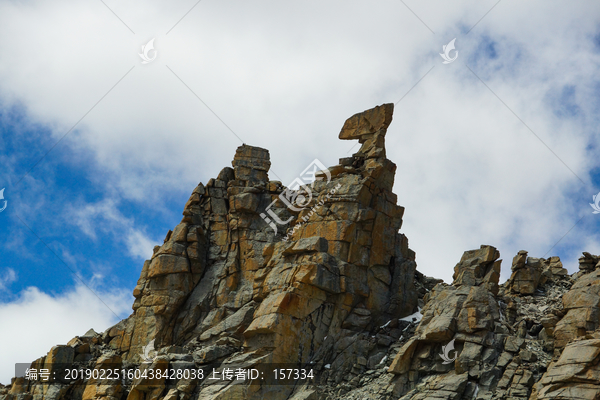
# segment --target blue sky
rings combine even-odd
[[[74,281],[95,282],[100,286],[133,287],[139,276],[139,256],[131,254],[123,243],[123,233],[104,226],[90,226],[93,235],[82,233],[81,228],[73,223],[72,213],[75,208],[95,203],[107,193],[94,185],[91,175],[102,173],[85,161],[85,155],[75,153],[68,145],[59,145],[45,157],[42,156],[55,144],[46,136],[49,128],[31,122],[22,106],[11,106],[0,111],[2,146],[2,158],[8,161],[3,177],[4,182],[15,182],[15,186],[8,186],[3,194],[10,205],[3,213],[4,223],[1,227],[3,247],[3,267],[11,268],[17,273],[7,290],[0,293],[3,301],[11,300],[27,287],[33,285],[46,292],[60,293],[60,288],[72,286]],[[113,212],[130,221],[132,226],[138,225],[151,237],[159,238],[171,226],[180,220],[175,207],[185,201],[185,194],[180,193],[169,208],[174,211],[167,214],[153,214],[127,200],[115,201]],[[40,160],[40,164],[27,173]]]
[[[206,182],[229,163],[241,142],[270,149],[272,178],[290,183],[315,157],[330,166],[353,152],[354,143],[336,139],[346,117],[384,102],[397,102],[393,122],[387,134],[387,156],[398,165],[395,187],[399,203],[406,207],[403,229],[416,253],[419,271],[449,281],[462,252],[487,243],[499,247],[503,261],[502,280],[508,279],[512,257],[523,248],[533,257],[558,255],[573,273],[582,250],[600,255],[599,215],[592,214],[592,196],[600,191],[599,123],[600,5],[588,2],[461,1],[456,3],[401,1],[347,1],[287,3],[272,1],[244,2],[177,2],[168,6],[157,1],[93,2],[79,3],[30,1],[6,1],[0,7],[0,185],[9,206],[0,215],[0,342],[18,344],[0,349],[0,359],[11,361],[0,368],[0,382],[6,383],[14,362],[27,362],[92,327],[100,332],[131,312],[132,292],[144,261],[180,219],[184,203],[198,182]],[[142,46],[155,37],[156,61],[143,65],[138,55]],[[458,57],[452,64],[442,64],[442,46],[454,39]]]

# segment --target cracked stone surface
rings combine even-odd
[[[0,386],[0,400],[81,399],[131,400],[252,399],[332,400],[343,399],[533,399],[600,399],[600,257],[586,252],[579,260],[580,271],[570,276],[558,257],[534,258],[523,250],[513,257],[509,281],[499,284],[502,260],[497,249],[489,244],[465,252],[455,265],[452,285],[417,272],[416,253],[409,248],[407,236],[400,231],[404,212],[392,190],[397,166],[385,156],[385,134],[392,120],[393,104],[384,104],[349,117],[338,134],[341,140],[358,140],[362,147],[351,157],[341,158],[339,164],[315,173],[315,182],[292,189],[269,179],[270,151],[244,144],[236,150],[231,167],[224,167],[217,177],[195,187],[183,209],[183,217],[143,265],[134,293],[133,314],[102,333],[88,332],[54,348],[31,364],[31,368],[56,368],[57,362],[75,368],[136,368],[143,372],[163,368],[198,368],[209,366],[283,364],[313,367],[314,379],[294,385],[211,384],[208,380],[178,378],[170,379],[90,380],[72,384],[44,384],[15,377],[9,386]],[[143,362],[151,342],[155,349],[150,361]]]

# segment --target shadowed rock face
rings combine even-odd
[[[153,257],[144,263],[134,294],[133,314],[101,334],[91,331],[53,349],[32,364],[32,368],[52,368],[57,361],[78,368],[111,368],[131,366],[147,371],[152,368],[197,368],[208,365],[288,363],[314,365],[315,379],[309,384],[278,386],[240,384],[214,385],[207,381],[181,378],[175,380],[139,378],[128,382],[89,380],[83,385],[44,385],[17,378],[7,387],[0,386],[0,400],[81,399],[131,400],[248,399],[336,400],[341,399],[600,399],[600,330],[600,257],[584,252],[578,273],[569,277],[558,257],[534,258],[521,251],[513,258],[511,278],[504,284],[499,284],[501,262],[498,249],[487,245],[465,252],[456,265],[451,286],[416,272],[415,254],[408,246],[407,236],[399,233],[404,212],[392,190],[396,165],[385,157],[385,134],[392,120],[393,104],[385,104],[352,116],[344,124],[338,138],[363,144],[357,153],[324,170],[316,161],[303,172],[315,177],[313,184],[299,179],[296,191],[268,178],[270,163],[268,150],[246,145],[238,147],[232,163],[211,180],[196,187],[184,207],[183,220],[166,235],[163,245],[155,247]],[[152,362],[141,363],[144,356],[152,358]]]

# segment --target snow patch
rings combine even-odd
[[[413,322],[419,322],[421,321],[423,316],[421,313],[421,310],[423,310],[419,307],[417,312],[414,313],[406,317],[400,319],[400,321]]]

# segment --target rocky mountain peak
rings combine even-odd
[[[513,259],[510,280],[499,285],[501,263],[499,251],[489,244],[465,252],[454,268],[452,285],[416,272],[416,257],[401,229],[404,210],[392,191],[396,165],[385,157],[385,135],[392,120],[393,104],[384,104],[349,117],[338,134],[341,140],[358,140],[362,147],[351,157],[341,158],[339,164],[328,168],[315,161],[288,187],[268,178],[270,163],[268,150],[243,144],[237,149],[231,167],[225,167],[217,177],[195,187],[185,205],[181,222],[173,228],[144,264],[134,291],[133,314],[99,335],[92,330],[52,349],[29,366],[29,370],[89,370],[138,371],[109,379],[92,376],[63,381],[44,382],[23,377],[15,378],[8,387],[0,387],[0,400],[75,399],[137,400],[250,399],[332,400],[337,399],[600,399],[600,257],[585,252],[580,260],[580,271],[570,277],[558,257],[533,258],[523,249]],[[286,385],[266,379],[212,381],[189,372],[203,370],[223,373],[231,367],[279,369],[283,365],[293,371],[310,369],[310,379],[296,378]],[[158,370],[187,371],[188,375],[176,373],[149,378],[149,372]]]

